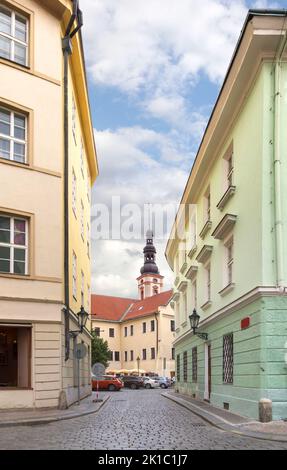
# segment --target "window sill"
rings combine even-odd
[[[23,168],[29,168],[30,166],[30,164],[26,162],[21,163],[13,160],[4,158],[5,157],[0,157],[0,162],[2,163],[11,165],[16,167]]]
[[[235,283],[231,283],[226,286],[220,291],[219,292],[220,295],[223,296],[227,295],[229,293],[234,289],[235,285]]]
[[[207,220],[201,231],[199,235],[201,239],[205,239],[204,238],[210,229],[212,225],[212,224],[211,220]]]
[[[195,244],[191,249],[188,254],[188,256],[191,260],[193,256],[196,252],[197,250],[197,245]]]
[[[33,277],[31,275],[27,274],[23,274],[23,275],[11,273],[0,272],[0,277],[2,277],[12,279],[33,279]]]
[[[206,302],[201,306],[201,308],[202,310],[206,310],[207,309],[211,306],[212,302],[210,300]]]
[[[32,68],[28,65],[24,65],[10,59],[4,58],[5,57],[0,57],[0,62],[7,65],[12,66],[20,70],[30,71],[31,69]]]
[[[217,207],[219,210],[223,210],[225,206],[229,200],[234,194],[236,189],[236,186],[229,186],[224,194],[217,205]]]

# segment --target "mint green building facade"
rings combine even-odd
[[[174,296],[172,302],[176,320],[175,356],[177,364],[177,376],[176,389],[181,393],[207,400],[217,406],[251,418],[259,419],[259,401],[266,398],[272,401],[273,419],[287,418],[287,86],[287,59],[285,43],[286,27],[283,13],[265,14],[250,11],[221,91],[206,130],[182,198],[182,203],[167,246],[166,255],[175,276]],[[189,317],[195,307],[200,316],[199,331],[209,334],[206,341],[191,332]]]

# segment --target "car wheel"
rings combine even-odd
[[[134,384],[131,384],[130,388],[133,390],[134,390],[138,387]]]
[[[151,385],[150,384],[146,384],[145,387],[147,389],[151,389]]]
[[[111,391],[115,391],[116,387],[112,384],[111,383],[108,387],[108,390]]]
[[[164,389],[166,388],[165,384],[161,384],[160,386],[163,390]]]

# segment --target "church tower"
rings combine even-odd
[[[160,275],[158,268],[155,261],[156,257],[156,250],[153,244],[153,232],[149,229],[146,234],[146,245],[143,250],[144,256],[144,264],[140,270],[141,274],[137,279],[138,283],[138,289],[139,299],[143,300],[144,299],[160,293],[162,292],[163,285],[163,281],[164,277]]]

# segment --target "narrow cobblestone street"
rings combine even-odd
[[[111,449],[162,450],[224,449],[287,449],[287,443],[274,442],[252,439],[221,431],[213,427],[186,409],[161,396],[161,390],[123,390],[119,392],[110,393],[111,398],[98,413],[79,418],[43,425],[0,428],[0,450],[29,449],[92,449],[107,450]]]

